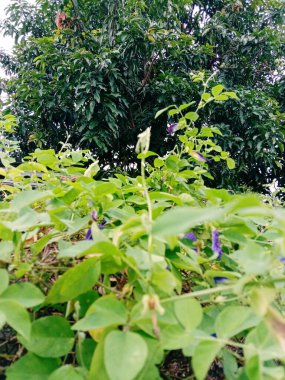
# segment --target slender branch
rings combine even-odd
[[[227,286],[221,286],[213,288],[201,290],[194,292],[166,298],[160,301],[162,303],[164,303],[178,300],[190,298],[194,298],[210,294],[212,294],[225,291],[229,291],[233,290],[235,286],[233,285],[229,285]]]

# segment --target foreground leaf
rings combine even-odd
[[[7,288],[1,296],[2,299],[8,299],[17,301],[21,305],[26,308],[30,308],[38,305],[44,302],[44,296],[40,290],[34,284],[28,283],[23,282],[21,283],[13,284]]]
[[[70,365],[66,365],[56,370],[49,378],[49,380],[85,380],[86,376],[85,371],[82,370],[82,368],[74,368],[74,367]]]
[[[132,332],[112,331],[106,338],[105,342],[104,359],[107,372],[111,380],[132,380],[136,377],[143,367],[148,355],[148,346],[140,335]]]
[[[6,380],[49,380],[50,375],[58,366],[57,360],[53,359],[47,359],[41,358],[33,354],[29,353],[23,357],[7,369],[6,374],[7,377]]]
[[[179,321],[187,331],[191,331],[195,329],[200,323],[202,321],[203,313],[202,307],[198,301],[188,298],[190,299],[178,299],[174,304],[174,309],[176,316]]]
[[[166,212],[155,220],[153,231],[154,235],[161,237],[175,236],[181,233],[185,233],[189,229],[201,224],[212,221],[219,220],[224,215],[225,211],[220,208],[211,207],[205,208],[182,207],[178,207]]]
[[[68,270],[58,279],[51,289],[47,297],[46,303],[56,304],[54,303],[62,303],[71,300],[84,293],[91,289],[97,281],[99,277],[100,273],[100,262],[98,262],[98,258],[90,258],[79,264],[75,267]]]
[[[93,329],[98,329],[113,325],[115,326],[118,325],[125,324],[127,320],[127,311],[125,307],[121,302],[116,299],[107,296],[101,298],[94,302],[94,304],[90,306],[85,317],[74,325],[72,329],[77,330],[87,331]]]
[[[231,306],[225,308],[218,316],[215,323],[215,327],[218,337],[223,338],[228,338],[232,337],[236,335],[242,331],[258,325],[261,319],[260,317],[254,314],[252,310],[248,307],[242,306]]]
[[[26,338],[29,338],[31,329],[31,324],[29,315],[27,311],[17,302],[10,300],[4,300],[0,299],[0,312],[5,315],[6,322],[15,330],[21,335]]]
[[[198,344],[194,352],[192,359],[192,364],[195,375],[198,380],[204,380],[213,361],[219,352],[223,345],[223,344],[217,341],[214,340],[210,341],[203,341]]]
[[[74,341],[74,335],[67,320],[62,317],[56,316],[49,316],[51,317],[46,317],[35,320],[32,324],[31,335],[29,340],[21,339],[22,344],[30,351],[42,357],[54,358],[63,356],[69,353],[73,347]]]
[[[9,284],[9,277],[8,272],[4,269],[0,269],[0,294],[3,293],[8,286]],[[1,296],[2,298],[2,295]]]

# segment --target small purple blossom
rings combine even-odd
[[[96,222],[97,220],[97,214],[96,210],[94,210],[91,212],[91,216],[92,220]]]
[[[190,153],[192,157],[196,159],[197,161],[202,162],[206,162],[210,161],[199,152],[195,151],[191,151]]]
[[[107,223],[107,221],[105,219],[101,222],[103,223],[98,224],[98,228],[101,230],[103,230],[105,226]]]
[[[90,227],[87,231],[85,238],[85,240],[92,240],[92,231]]]
[[[178,127],[178,123],[174,123],[170,124],[167,128],[167,132],[170,134],[173,134],[177,131]]]
[[[221,245],[220,242],[218,229],[217,231],[216,229],[212,231],[212,249],[214,253],[218,254],[218,259],[221,259],[222,253]]]
[[[195,232],[191,232],[187,233],[184,237],[184,239],[188,239],[194,242],[198,241],[197,240],[197,238],[195,234],[193,233]]]
[[[280,255],[276,255],[276,256],[281,263],[285,263],[285,257],[284,257]]]
[[[214,277],[213,279],[216,285],[217,284],[221,284],[229,280],[227,279],[229,278],[223,277]]]

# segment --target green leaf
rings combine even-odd
[[[175,109],[170,109],[172,110],[168,111],[168,115],[171,116],[172,116],[179,113],[179,110]]]
[[[173,107],[175,107],[175,105],[171,105],[167,107],[158,111],[155,116],[155,120],[157,118],[163,113],[169,109]]]
[[[229,306],[222,310],[216,319],[215,324],[215,329],[217,334],[219,338],[230,338],[236,335],[242,331],[258,325],[262,319],[260,317],[254,314],[251,308],[244,306]]]
[[[184,327],[187,331],[191,331],[195,329],[201,323],[203,316],[203,311],[201,306],[199,302],[194,299],[186,298],[175,301],[174,306],[175,315],[179,321]]]
[[[151,191],[149,195],[151,200],[168,200],[172,201],[178,205],[182,206],[183,205],[183,201],[182,203],[181,198],[175,195],[164,192],[159,192],[153,191],[152,193]]]
[[[219,85],[214,86],[211,90],[213,96],[217,96],[218,95],[223,91],[224,87],[224,86],[219,84]]]
[[[231,170],[235,168],[235,161],[231,158],[228,157],[226,160],[227,164],[227,167]]]
[[[105,338],[111,329],[112,328],[104,330],[101,338],[97,346],[96,347],[92,360],[89,373],[89,380],[95,379],[106,380],[111,380],[108,375],[104,364]]]
[[[203,341],[198,344],[194,352],[192,359],[192,366],[197,380],[204,380],[213,361],[218,354],[223,345],[223,344],[217,341],[213,340],[211,341]]]
[[[192,101],[192,102],[180,105],[179,107],[179,111],[182,111],[187,108],[196,103],[194,102],[196,101]]]
[[[231,98],[235,99],[239,99],[235,92],[225,92],[222,94],[226,95]]]
[[[79,365],[89,370],[91,365],[92,359],[96,346],[96,342],[92,339],[78,339],[78,342],[76,348],[76,358]]]
[[[215,99],[217,101],[223,101],[228,100],[228,96],[226,96],[223,92],[223,94],[216,96]]]
[[[48,316],[35,320],[32,324],[30,339],[20,339],[22,344],[31,352],[41,357],[54,358],[60,357],[68,354],[71,350],[73,346],[74,342],[74,334],[71,329],[68,321],[62,317],[58,316]]]
[[[84,375],[86,375],[82,369],[83,368],[75,368],[71,365],[66,365],[60,368],[59,368],[54,372],[53,372],[49,378],[49,380],[85,380],[88,378]]]
[[[147,153],[139,153],[137,157],[139,159],[144,159],[142,158],[146,159],[152,156],[157,156],[157,153],[150,151],[145,152]]]
[[[0,331],[6,322],[6,317],[4,313],[0,311]]]
[[[1,261],[5,263],[10,263],[12,254],[14,249],[14,246],[12,241],[4,241],[0,242],[0,261]],[[1,235],[1,237],[3,236],[2,231],[0,231]],[[0,230],[2,230],[2,226],[0,226]]]
[[[157,158],[154,160],[154,164],[155,168],[159,168],[163,166],[164,164],[164,160],[160,159],[161,158]]]
[[[238,366],[236,358],[227,350],[225,349],[223,349],[223,368],[226,379],[232,380],[236,379],[237,376]]]
[[[58,366],[58,361],[54,359],[45,359],[38,357],[32,353],[28,353],[28,354],[24,356],[15,363],[10,366],[6,371],[7,376],[6,380],[49,380],[50,374],[56,370]]]
[[[199,117],[199,115],[195,112],[189,112],[185,114],[185,118],[191,120],[189,121],[195,122]]]
[[[262,247],[256,243],[249,241],[244,247],[244,248],[235,252],[231,257],[238,262],[241,267],[245,273],[250,274],[261,275],[265,273],[269,270],[272,259],[271,255]]]
[[[8,286],[9,284],[9,275],[7,271],[8,270],[2,269],[0,269],[0,294],[3,293]],[[1,296],[2,298],[2,295]]]
[[[146,343],[148,347],[148,357],[141,371],[137,377],[136,376],[136,380],[161,380],[161,378],[159,372],[158,365],[162,362],[164,355],[164,353],[159,341],[150,337],[146,336],[144,336],[144,340]]]
[[[206,92],[207,93],[203,93],[201,97],[202,97],[202,99],[206,102],[210,100],[211,98],[211,94]]]
[[[104,360],[107,372],[111,380],[133,380],[140,372],[144,365],[148,355],[148,346],[140,335],[132,332],[113,331],[108,334],[105,341]]]
[[[68,270],[58,279],[52,287],[48,294],[46,301],[47,304],[62,303],[71,300],[84,293],[91,289],[97,281],[99,277],[100,273],[100,264],[97,257],[88,259],[74,267]]]
[[[245,342],[244,354],[247,361],[258,352],[260,357],[262,361],[266,361],[280,359],[284,360],[285,358],[284,351],[277,340],[272,333],[265,323],[262,322],[247,335]]]
[[[169,324],[165,326],[167,327],[161,328],[160,334],[161,336],[160,342],[161,340],[161,347],[165,350],[178,350],[185,347],[189,346],[190,342],[192,341],[192,337],[190,332],[186,331],[183,327],[178,324]]]
[[[263,380],[264,378],[262,375],[262,364],[259,356],[257,355],[251,357],[250,358],[246,363],[245,370],[247,375],[250,380]]]
[[[162,291],[167,294],[171,294],[171,293],[177,285],[176,280],[173,274],[165,269],[159,266],[156,266],[154,270],[153,268],[151,279],[151,283],[156,287]]]
[[[118,300],[109,296],[106,296],[99,299],[92,304],[88,310],[87,315],[73,326],[73,329],[76,330],[87,331],[93,329],[101,328],[109,326],[116,326],[125,324],[127,320],[127,310],[123,304]]]
[[[99,196],[101,197],[108,194],[112,194],[116,192],[117,188],[115,184],[114,183],[106,182],[105,183],[101,183],[98,185],[96,187],[93,191],[94,196]]]
[[[226,211],[220,208],[216,207],[199,208],[189,207],[177,207],[173,209],[168,211],[167,211],[162,215],[157,218],[154,223],[153,232],[154,235],[161,237],[175,236],[181,233],[185,233],[189,229],[201,224],[219,220],[222,218]]]
[[[96,253],[93,248],[95,244],[93,240],[83,240],[81,241],[75,243],[77,244],[73,244],[63,248],[60,248],[59,251],[58,258],[74,258],[83,256],[89,254]]]
[[[37,228],[41,226],[45,226],[49,224],[50,222],[50,218],[48,214],[44,212],[43,213],[37,212],[34,210],[30,208],[26,208],[22,209],[18,217],[18,218],[11,222],[6,222],[6,224],[11,230],[16,231],[26,231],[30,229],[32,230]]]
[[[44,302],[44,296],[42,292],[34,285],[30,283],[23,282],[15,284],[8,287],[1,296],[1,299],[7,299],[17,301],[21,305],[26,308],[30,308],[38,305]]]
[[[11,210],[15,211],[19,211],[19,209],[26,207],[36,202],[41,201],[51,196],[52,196],[52,192],[50,191],[28,190],[27,191],[23,191],[15,195],[13,199],[10,204],[10,206]]]
[[[31,329],[31,324],[29,315],[27,311],[17,302],[10,300],[4,300],[0,299],[0,312],[4,314],[7,323],[15,330],[21,335],[26,338],[29,338]]]

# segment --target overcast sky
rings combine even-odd
[[[3,34],[0,33],[0,50],[4,50],[9,53],[10,52],[12,51],[13,43],[13,39],[9,37],[4,37]],[[7,7],[10,2],[10,0],[0,0],[0,19],[1,21],[4,17],[5,19],[5,8]],[[2,76],[4,75],[3,70],[2,71],[0,67],[0,76]],[[35,2],[35,0],[28,0],[31,2]]]
[[[13,42],[11,38],[7,37],[4,38],[2,34],[0,36],[0,49],[3,49],[7,51],[11,51],[13,44]],[[9,0],[0,0],[0,19],[6,18],[5,17],[5,9],[9,3],[11,1]]]

